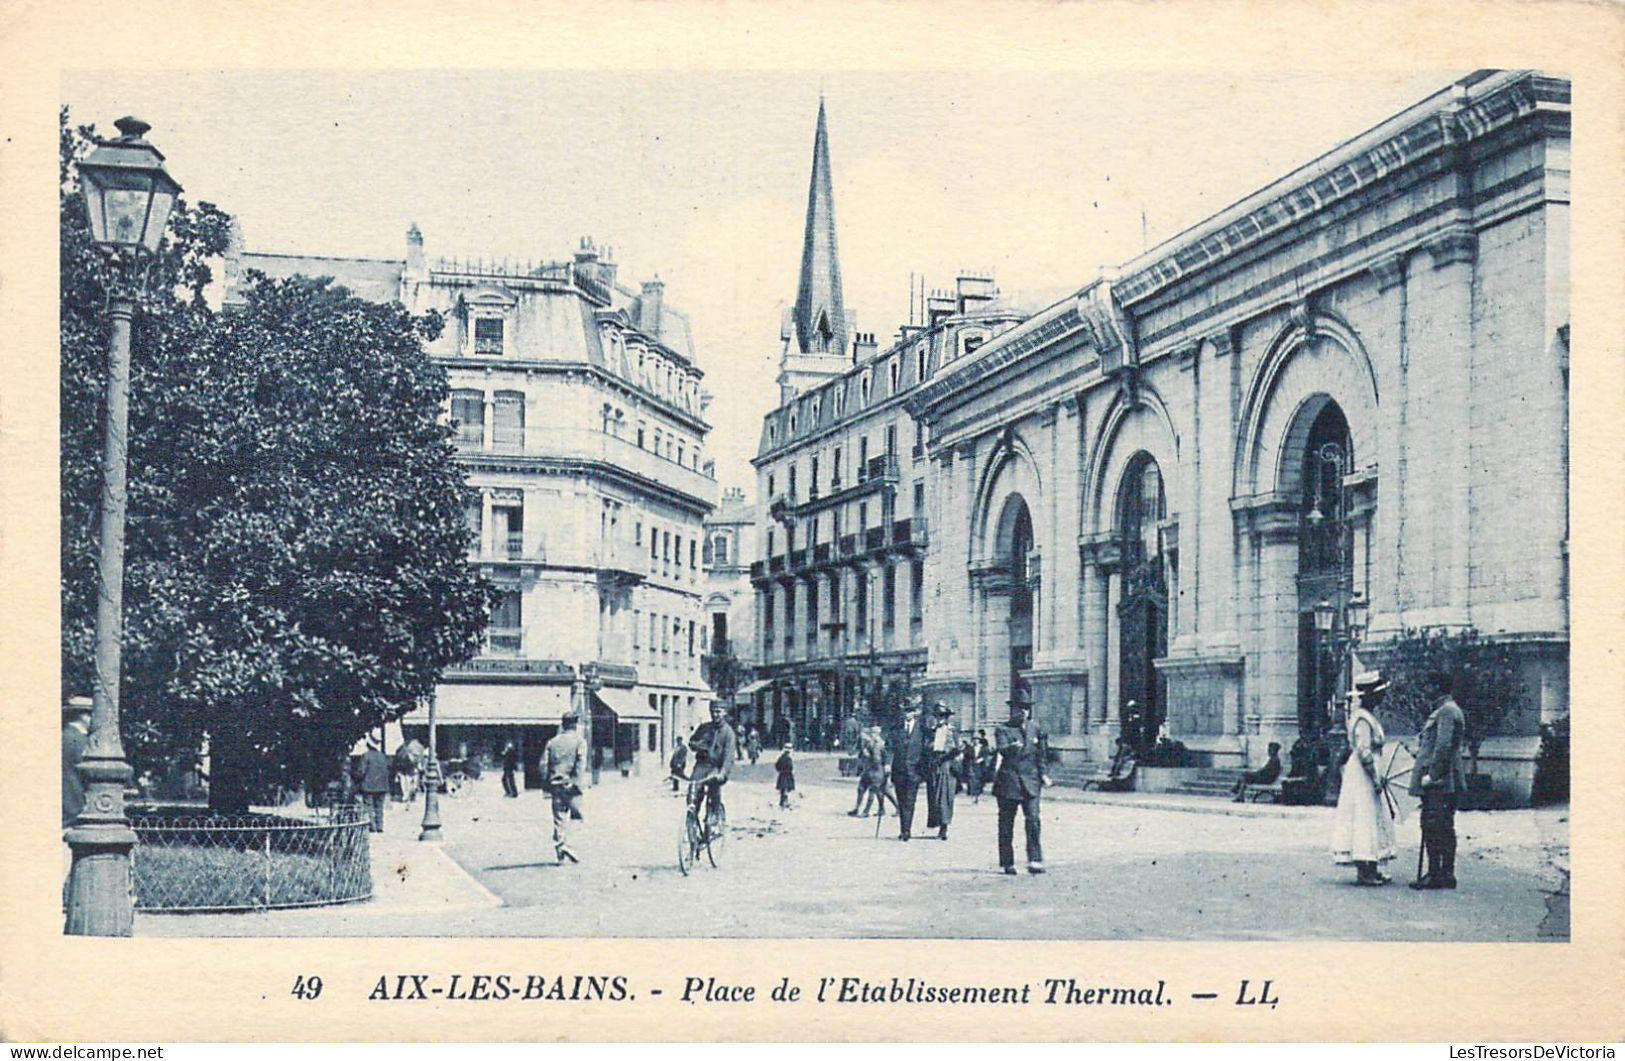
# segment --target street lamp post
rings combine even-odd
[[[126,449],[132,318],[143,281],[141,260],[155,255],[181,186],[165,171],[162,154],[143,138],[151,126],[130,116],[116,121],[121,136],[103,141],[77,166],[93,240],[109,260],[111,330],[104,421],[103,476],[101,502],[92,722],[88,748],[78,767],[85,786],[85,805],[65,836],[73,854],[66,906],[66,934],[128,937],[134,928],[130,857],[136,838],[125,811],[124,790],[132,775],[121,743],[119,710],[127,466]]]
[[[436,708],[437,696],[431,691],[428,703],[428,759],[425,769],[425,801],[419,841],[437,842],[443,840],[439,804],[440,770],[438,755]]]
[[[583,739],[590,772],[591,783],[594,787],[599,783],[600,766],[594,755],[595,721],[591,694],[603,685],[596,662],[590,662],[581,666],[573,686],[573,694],[581,720]]]

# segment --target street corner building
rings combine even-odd
[[[1363,612],[1358,654],[1380,660],[1383,644],[1409,628],[1471,629],[1514,648],[1529,707],[1483,745],[1481,765],[1509,797],[1528,797],[1540,723],[1568,714],[1568,340],[1570,84],[1526,70],[1468,76],[1036,312],[1022,311],[980,275],[931,296],[889,349],[843,331],[826,131],[820,112],[800,295],[783,335],[781,405],[766,415],[758,458],[762,558],[752,569],[765,688],[761,702],[816,730],[849,713],[881,713],[874,697],[893,678],[954,708],[961,729],[990,726],[1017,689],[1029,694],[1068,775],[1109,757],[1119,736],[1144,749],[1165,736],[1209,768],[1261,764],[1268,745],[1326,734],[1345,661],[1326,644],[1348,644],[1350,604]]]
[[[541,754],[574,694],[592,699],[594,765],[630,772],[661,768],[660,750],[704,715],[711,693],[700,677],[705,582],[699,558],[704,520],[717,504],[717,484],[705,451],[707,394],[686,317],[666,301],[658,278],[633,289],[620,282],[612,255],[584,239],[571,260],[538,264],[428,259],[416,225],[407,232],[404,259],[337,258],[245,252],[239,233],[226,263],[229,303],[249,269],[274,277],[330,277],[359,297],[442,314],[447,326],[426,350],[447,371],[455,446],[473,492],[466,515],[476,541],[469,557],[500,589],[482,654],[445,674],[436,694],[438,751],[444,759],[495,759],[510,739],[521,752],[526,786],[541,787]],[[427,714],[421,708],[402,720],[407,734],[427,735]]]

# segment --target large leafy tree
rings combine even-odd
[[[467,489],[440,413],[448,393],[445,375],[422,350],[440,321],[354,298],[325,280],[252,278],[241,305],[214,313],[204,301],[212,259],[226,248],[230,218],[210,204],[179,204],[136,316],[133,336],[122,721],[127,750],[138,770],[187,760],[207,741],[211,757],[211,805],[237,812],[268,782],[296,783],[331,767],[363,732],[410,709],[429,693],[442,670],[476,653],[491,603],[491,587],[465,562],[470,539],[463,515]],[[103,267],[89,238],[71,161],[89,145],[90,129],[70,130],[63,112],[61,151],[61,271],[62,652],[64,695],[91,688],[101,430],[107,332]]]

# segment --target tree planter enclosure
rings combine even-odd
[[[259,813],[235,816],[211,815],[198,806],[160,806],[132,812],[132,824],[139,839],[131,861],[136,908],[147,913],[243,911],[327,905],[369,899],[372,893],[367,815],[354,805],[329,808],[311,819]]]

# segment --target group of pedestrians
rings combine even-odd
[[[990,779],[999,805],[998,847],[1000,871],[1015,875],[1014,822],[1019,813],[1024,820],[1028,870],[1043,874],[1040,801],[1042,788],[1049,783],[1043,767],[1048,753],[1047,735],[1031,720],[1031,702],[1020,696],[1011,700],[1008,720],[996,728],[993,743],[979,730],[976,737],[960,740],[952,723],[953,711],[938,701],[927,714],[919,700],[908,702],[901,721],[888,738],[879,725],[871,725],[857,737],[858,792],[851,817],[884,816],[887,802],[892,804],[899,821],[898,841],[912,840],[920,788],[926,789],[926,830],[935,830],[938,840],[947,841],[957,794],[962,791],[978,799]]]

